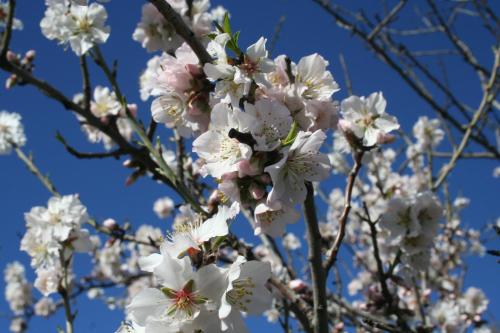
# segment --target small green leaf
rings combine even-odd
[[[229,13],[227,12],[224,14],[223,23],[224,32],[228,33],[230,36],[232,35],[231,30],[230,24]]]
[[[294,120],[292,124],[292,126],[287,136],[283,141],[282,139],[282,146],[287,146],[293,143],[297,135],[298,131],[298,125],[296,121]]]
[[[232,37],[232,38],[237,46],[238,43],[240,34],[240,31],[237,31]]]
[[[213,251],[217,250],[222,244],[225,241],[226,237],[227,236],[217,236],[212,242],[212,246],[211,246]]]

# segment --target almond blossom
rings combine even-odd
[[[330,171],[330,163],[328,157],[319,151],[326,137],[320,129],[312,133],[310,132],[299,132],[293,143],[290,147],[285,147],[281,152],[283,157],[276,163],[266,167],[264,170],[270,174],[273,183],[273,187],[267,198],[268,203],[272,204],[278,201],[291,205],[303,202],[306,196],[306,190],[305,181],[320,181],[327,177]]]
[[[249,160],[252,153],[251,147],[244,143],[240,143],[237,139],[229,137],[229,131],[234,130],[242,132],[247,132],[251,127],[251,118],[246,114],[236,109],[231,109],[226,105],[221,103],[214,106],[211,113],[211,121],[209,130],[198,137],[193,143],[193,151],[197,153],[205,162],[203,169],[205,172],[215,178],[220,178],[225,174],[239,170],[237,163],[243,160]]]
[[[96,44],[105,43],[110,34],[110,28],[104,24],[107,19],[107,13],[104,6],[93,2],[91,5],[68,4],[56,1],[50,1],[48,5],[45,15],[40,24],[43,34],[49,39],[56,39],[62,44],[69,44],[76,55],[80,56],[86,53]]]
[[[12,148],[25,146],[26,141],[26,137],[24,132],[24,128],[21,122],[21,116],[16,113],[10,113],[6,111],[0,111],[0,155],[8,154],[11,152]]]
[[[378,143],[383,143],[386,135],[392,131],[398,129],[399,125],[396,118],[385,113],[387,103],[381,92],[377,93],[373,93],[366,98],[365,97],[351,96],[341,102],[341,111],[344,123],[342,123],[343,130],[352,132],[358,139],[362,140],[362,144],[368,148]]]

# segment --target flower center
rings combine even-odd
[[[239,142],[235,139],[231,139],[229,138],[222,141],[220,147],[220,159],[225,160],[227,160],[231,158],[236,158],[240,157]]]
[[[202,296],[193,290],[194,288],[194,280],[189,280],[182,289],[178,290],[177,291],[166,287],[162,288],[161,290],[166,297],[170,299],[173,303],[167,310],[167,316],[179,316],[183,317],[192,318],[199,308],[199,304],[200,305],[208,302],[208,298]]]
[[[92,23],[87,19],[89,18],[85,17],[83,18],[78,20],[78,26],[79,32],[84,33],[89,33],[91,29],[92,25]]]
[[[226,299],[231,305],[239,307],[243,312],[248,312],[247,304],[252,301],[246,296],[253,296],[253,290],[255,286],[251,277],[246,277],[248,278],[234,280],[232,284],[233,285],[233,289],[226,293]]]

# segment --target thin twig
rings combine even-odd
[[[405,5],[407,2],[407,0],[401,0],[389,13],[369,34],[367,38],[369,41],[373,40],[384,27],[390,23],[401,10]]]
[[[365,151],[354,152],[354,165],[349,174],[347,182],[346,191],[345,189],[344,207],[343,211],[339,219],[339,230],[336,238],[331,248],[330,253],[326,262],[324,266],[327,274],[336,261],[341,244],[343,239],[345,235],[345,230],[347,219],[349,215],[351,208],[352,191],[353,191],[355,181],[360,169],[362,165],[362,159]]]
[[[353,95],[353,89],[352,82],[345,59],[342,53],[340,53],[339,56],[339,60],[343,71],[346,88],[348,95],[351,96]]]
[[[491,107],[491,103],[495,98],[498,87],[496,84],[498,69],[500,65],[500,49],[495,49],[495,60],[492,68],[491,75],[485,87],[482,100],[470,123],[468,125],[461,141],[450,160],[441,170],[437,179],[432,189],[435,190],[442,184],[448,175],[456,165],[456,163],[463,151],[466,147],[471,137],[473,128],[487,110]]]
[[[15,150],[16,153],[19,158],[26,166],[41,182],[48,191],[53,195],[59,197],[61,196],[54,185],[47,176],[43,175],[36,165],[35,165],[31,156],[26,156],[21,149],[16,147]]]

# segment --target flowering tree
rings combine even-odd
[[[328,68],[328,61],[315,52],[295,62],[284,54],[271,59],[266,38],[260,37],[254,44],[243,48],[224,7],[211,8],[208,0],[150,0],[142,7],[142,17],[132,37],[155,56],[149,60],[140,78],[140,95],[151,107],[147,112],[130,103],[120,89],[116,66],[110,65],[100,48],[110,35],[105,1],[69,0],[46,0],[45,16],[40,23],[43,36],[69,49],[80,59],[83,87],[77,95],[69,97],[49,83],[38,78],[34,69],[36,53],[29,49],[22,57],[8,47],[23,23],[15,16],[15,0],[0,3],[0,68],[8,74],[7,90],[32,85],[72,113],[89,141],[96,144],[96,152],[82,153],[58,135],[67,152],[80,159],[117,158],[132,172],[125,184],[132,185],[138,178],[149,178],[175,191],[182,203],[165,196],[154,203],[154,212],[161,218],[175,217],[169,231],[142,224],[134,229],[110,218],[99,222],[76,194],[62,194],[22,149],[27,141],[19,113],[0,111],[0,155],[15,152],[53,197],[25,213],[26,228],[19,247],[30,256],[37,280],[28,282],[23,265],[15,261],[5,267],[6,297],[12,311],[11,332],[29,331],[29,318],[64,311],[66,322],[60,332],[73,333],[75,318],[86,315],[74,307],[82,295],[123,309],[123,324],[117,323],[117,332],[176,333],[246,332],[245,317],[262,314],[286,332],[304,331],[309,333],[348,332],[495,332],[494,324],[484,315],[489,301],[479,287],[463,288],[465,266],[463,258],[468,252],[485,255],[480,232],[460,225],[460,212],[468,203],[467,197],[451,197],[447,189],[450,174],[460,158],[500,158],[490,130],[498,132],[498,105],[500,53],[498,18],[485,0],[439,6],[428,0],[430,28],[444,33],[467,64],[478,73],[482,95],[476,106],[467,106],[393,36],[404,33],[390,26],[408,1],[400,1],[384,18],[373,21],[370,17],[360,16],[325,1],[316,1],[342,26],[361,39],[437,112],[439,118],[420,117],[409,134],[402,132],[397,118],[390,113],[382,91],[359,97],[350,92],[341,102],[334,99],[340,88]],[[452,29],[459,11],[473,11],[487,31],[496,37],[490,66],[482,65]],[[245,242],[244,235],[236,235],[230,226],[240,216],[247,220],[262,243],[255,245]],[[430,95],[419,75],[437,86],[448,99],[445,107]],[[76,256],[89,258],[94,268],[82,277],[73,265]],[[92,84],[89,68],[93,63],[107,78],[106,86]],[[338,266],[339,250],[345,247],[353,257],[348,268]],[[345,188],[325,188],[324,181],[333,176],[346,181]],[[286,225],[303,222],[306,239],[292,233]],[[352,273],[346,290],[342,287],[343,269]],[[110,288],[125,290],[120,298],[107,294]],[[316,208],[319,199],[328,206],[326,213]],[[439,145],[452,148],[450,153],[435,151]],[[168,140],[175,141],[175,152],[165,147]],[[499,223],[488,230],[500,230]],[[307,252],[307,264],[300,259]],[[450,9],[453,17],[444,16]]]

